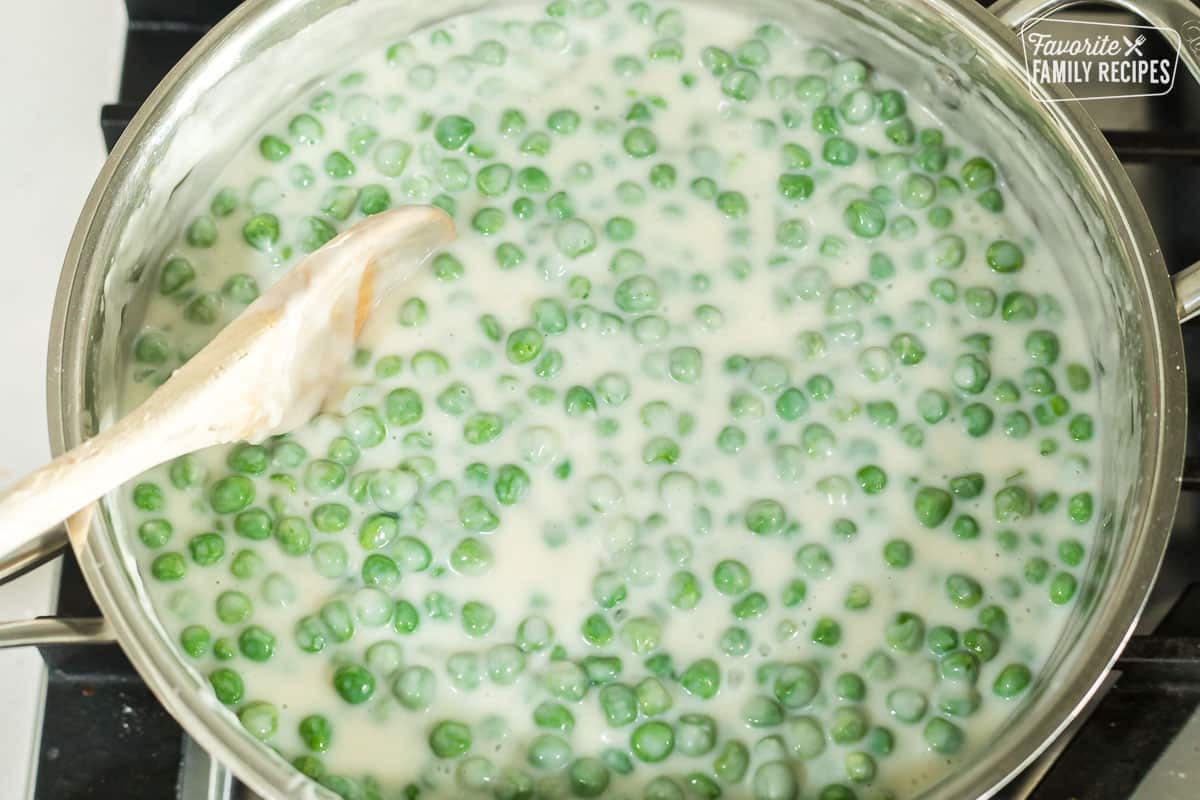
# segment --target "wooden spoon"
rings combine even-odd
[[[107,429],[24,478],[0,494],[0,554],[6,554],[146,470],[184,454],[207,447],[242,440],[257,441],[301,426],[315,414],[351,358],[355,341],[374,303],[396,284],[406,279],[436,248],[454,238],[454,225],[445,213],[433,207],[406,206],[365,218],[301,261],[162,384],[139,407]]]

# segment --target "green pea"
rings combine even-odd
[[[734,784],[740,782],[748,770],[750,759],[750,751],[740,740],[731,739],[726,741],[715,758],[713,764],[713,771],[719,779],[728,784]]]
[[[936,195],[936,187],[933,180],[926,176],[919,173],[909,173],[902,182],[900,188],[900,198],[901,204],[910,209],[919,209],[927,207],[933,202]]]
[[[938,625],[930,628],[928,632],[926,644],[932,654],[942,656],[956,649],[959,643],[958,633],[952,628],[944,625]]]
[[[790,718],[786,723],[789,741],[792,745],[792,751],[797,757],[807,760],[817,758],[826,750],[826,733],[815,717],[804,715]]]
[[[751,634],[744,627],[732,626],[722,632],[718,644],[722,652],[733,657],[741,657],[748,654],[753,644]]]
[[[801,249],[807,244],[809,232],[807,224],[803,220],[797,219],[790,219],[782,222],[776,227],[775,242],[786,249]]]
[[[811,578],[824,578],[829,576],[833,569],[833,560],[828,548],[818,543],[810,543],[800,547],[795,554],[795,563]]]
[[[1001,318],[1006,321],[1024,321],[1031,320],[1036,316],[1038,309],[1038,302],[1033,296],[1021,291],[1016,291],[1006,294],[1001,300]]]
[[[590,757],[584,757],[572,761],[567,771],[568,778],[573,796],[587,798],[602,797],[608,787],[610,780],[609,769],[602,760]]]
[[[190,261],[183,257],[176,256],[167,260],[163,265],[159,275],[158,289],[161,295],[172,295],[194,280],[195,270]]]
[[[883,550],[884,561],[892,568],[902,569],[910,565],[913,558],[913,553],[911,545],[907,542],[901,539],[892,539],[885,543]]]
[[[856,478],[864,493],[870,495],[880,494],[887,486],[888,480],[886,472],[881,468],[875,465],[867,465],[856,471]]]
[[[909,612],[898,612],[888,623],[885,629],[885,639],[892,648],[904,652],[916,652],[924,641],[925,635],[925,625],[920,616]]]
[[[993,186],[996,180],[996,173],[994,165],[984,157],[973,157],[965,162],[961,168],[960,175],[966,187],[973,190],[980,190],[987,189]]]
[[[773,686],[774,697],[788,709],[802,708],[814,700],[820,688],[820,679],[818,673],[807,664],[797,663],[784,666],[776,676]]]
[[[1006,486],[995,493],[993,502],[995,519],[999,522],[1009,522],[1016,521],[1030,517],[1034,511],[1033,497],[1025,488],[1018,486]]]
[[[838,136],[831,136],[824,141],[822,155],[827,163],[837,166],[851,166],[858,158],[858,146],[851,141]]]
[[[210,566],[222,560],[225,550],[225,540],[219,533],[209,532],[192,537],[188,544],[188,549],[194,563],[200,566]],[[164,520],[151,520],[139,526],[139,538],[150,547],[162,546],[169,539],[171,532],[170,524]]]
[[[165,363],[170,355],[170,342],[166,335],[157,331],[147,331],[138,337],[134,345],[134,359],[142,364],[160,365]]]
[[[972,402],[963,407],[961,414],[964,432],[973,437],[985,436],[991,429],[994,423],[994,412],[984,404],[977,402]]]
[[[270,739],[276,732],[278,728],[278,713],[275,707],[271,703],[263,701],[255,701],[245,704],[238,712],[238,718],[245,729],[253,736],[263,741]]]
[[[305,717],[299,722],[298,731],[301,739],[309,750],[316,752],[325,752],[331,744],[333,728],[328,718],[318,714],[314,714]]]
[[[235,590],[229,590],[219,594],[216,601],[216,616],[223,622],[230,624],[236,624],[245,620],[251,615],[253,608],[250,598],[243,592]]]
[[[846,207],[843,215],[843,219],[846,226],[852,233],[861,238],[876,238],[883,232],[886,222],[885,214],[882,208],[874,202],[865,200],[852,200]]]
[[[527,751],[527,762],[534,768],[546,770],[557,770],[566,767],[570,761],[572,756],[570,745],[562,737],[552,734],[543,734],[534,738],[529,745]]]
[[[262,627],[255,625],[251,625],[243,630],[238,638],[238,648],[242,655],[253,661],[262,662],[268,661],[274,654],[276,640],[274,635]]]
[[[463,437],[466,442],[473,445],[480,445],[485,444],[497,438],[503,432],[503,423],[498,415],[488,412],[477,412],[466,419],[463,426]]]
[[[699,380],[702,368],[702,358],[701,353],[697,348],[684,346],[672,348],[668,357],[668,370],[670,375],[675,381],[685,384],[692,384]]]
[[[160,487],[153,483],[144,482],[136,485],[131,492],[132,501],[135,507],[143,511],[161,511],[165,504],[165,498]]]
[[[923,730],[923,737],[930,750],[943,755],[952,755],[960,751],[965,741],[965,733],[955,724],[939,717],[935,717],[928,722]]]
[[[979,355],[972,353],[959,355],[953,363],[952,378],[955,386],[967,393],[978,394],[984,390],[991,378],[991,371],[987,361]]]
[[[259,554],[251,550],[241,550],[235,556],[230,565],[230,571],[233,576],[239,579],[249,579],[258,575],[264,567],[264,561]]]
[[[278,243],[280,235],[280,221],[275,215],[267,213],[260,213],[249,219],[242,228],[243,239],[252,247],[257,250],[266,251],[270,250]]]
[[[943,392],[935,389],[925,389],[917,397],[916,403],[918,414],[929,424],[936,424],[946,417],[949,412],[950,400]]]
[[[200,625],[189,625],[180,632],[179,640],[180,646],[186,654],[194,658],[199,658],[207,653],[211,644],[211,634],[208,629]]]
[[[855,706],[841,706],[834,710],[831,718],[829,731],[830,737],[835,743],[843,745],[852,744],[861,740],[865,737],[869,726],[864,712]]]
[[[875,726],[869,732],[867,738],[867,749],[877,756],[885,756],[891,754],[895,746],[895,738],[890,729],[880,726]]]
[[[1070,573],[1063,571],[1055,574],[1049,585],[1049,595],[1051,602],[1057,605],[1065,605],[1073,599],[1077,590],[1077,579]]]
[[[182,579],[186,573],[187,567],[183,555],[175,552],[169,552],[158,556],[151,562],[150,571],[152,576],[157,580],[164,582],[174,582]]]
[[[575,728],[575,718],[568,708],[560,703],[549,701],[543,701],[533,710],[533,719],[538,728],[569,734]]]
[[[977,197],[977,201],[980,206],[993,213],[998,213],[1004,209],[1004,202],[1003,197],[999,190],[995,188],[989,188],[980,193]]]
[[[194,297],[184,308],[184,317],[187,321],[200,325],[211,325],[217,322],[221,314],[222,300],[218,294],[206,293]]]
[[[768,602],[765,596],[759,592],[753,592],[734,603],[731,610],[735,618],[742,620],[761,617],[766,613]]]
[[[949,482],[950,489],[955,497],[966,500],[973,499],[981,495],[984,489],[985,480],[983,474],[976,472],[961,475],[951,478]]]
[[[659,721],[650,721],[640,724],[632,733],[630,739],[630,749],[639,760],[648,763],[657,763],[667,758],[675,748],[675,733],[669,724]]]
[[[813,627],[811,638],[814,644],[818,644],[830,647],[835,647],[841,642],[842,632],[840,624],[834,619],[827,617],[819,617]]]
[[[491,606],[479,601],[469,601],[463,604],[461,611],[462,627],[468,636],[476,638],[486,635],[494,626],[496,619],[496,612]]]
[[[1001,273],[1011,273],[1021,270],[1024,265],[1024,254],[1019,246],[1009,240],[996,240],[988,245],[985,255],[986,261],[991,270]]]
[[[834,108],[828,105],[822,105],[813,110],[812,116],[812,126],[814,131],[824,136],[829,136],[839,134],[841,129]]]
[[[442,147],[447,150],[459,150],[475,132],[475,125],[471,120],[460,115],[447,115],[438,120],[434,129],[434,139]]]
[[[777,183],[777,189],[780,195],[789,200],[803,200],[810,197],[814,189],[814,183],[811,177],[805,174],[789,173],[784,173],[779,176]]]
[[[919,489],[915,495],[913,509],[918,522],[929,529],[939,526],[949,514],[953,505],[953,498],[950,493],[935,487],[926,486]]]
[[[701,659],[694,662],[686,668],[679,678],[680,685],[689,695],[706,700],[715,696],[720,686],[721,678],[720,670],[717,664],[710,659]]]
[[[718,592],[730,596],[742,594],[749,586],[751,578],[749,570],[741,561],[731,560],[723,560],[716,565],[713,572],[713,582]]]
[[[209,491],[209,501],[214,511],[224,514],[238,512],[248,507],[255,497],[255,490],[254,485],[248,478],[238,475],[222,478],[212,485]]]
[[[1066,366],[1066,376],[1068,384],[1073,391],[1081,393],[1087,391],[1091,385],[1091,376],[1089,370],[1084,365],[1073,363]]]
[[[498,233],[504,225],[506,219],[504,214],[501,210],[490,207],[486,207],[476,212],[472,219],[472,227],[483,236],[489,236]]]
[[[518,328],[509,335],[506,345],[506,353],[509,361],[515,364],[522,364],[530,362],[541,353],[544,342],[542,335],[533,328]]]
[[[877,766],[875,761],[869,754],[859,751],[848,753],[844,760],[844,767],[847,777],[856,784],[869,784],[874,781],[877,773]]]
[[[971,628],[963,634],[963,647],[974,654],[981,662],[986,663],[992,660],[998,653],[1000,646],[998,639],[989,631],[978,628]]]
[[[654,133],[648,128],[640,126],[636,126],[629,129],[624,135],[622,142],[623,147],[626,153],[635,158],[645,158],[654,154],[657,150],[657,139]]]
[[[948,158],[946,149],[937,144],[924,144],[917,152],[913,158],[915,164],[925,172],[938,173],[944,169]]]
[[[925,695],[917,689],[909,688],[896,688],[889,692],[886,699],[887,710],[895,719],[908,724],[915,724],[923,718],[928,708],[928,701]]]
[[[748,102],[756,97],[761,87],[761,80],[755,72],[745,69],[735,68],[724,72],[721,76],[720,87],[723,94],[732,99],[742,102]]]
[[[1012,699],[1022,694],[1032,681],[1032,673],[1026,665],[1014,662],[1007,665],[998,673],[993,685],[993,693],[1004,699]]]
[[[614,301],[618,308],[627,313],[642,313],[655,310],[661,302],[661,293],[657,282],[651,277],[644,275],[637,275],[626,279],[619,283],[614,293]]]
[[[344,505],[340,503],[325,503],[314,507],[311,517],[314,527],[319,531],[325,533],[334,533],[345,529],[349,522],[350,510]]]
[[[430,749],[436,757],[443,759],[455,758],[466,753],[472,747],[472,733],[470,728],[466,723],[450,720],[442,720],[434,724],[428,738]]]
[[[219,702],[228,706],[233,706],[240,702],[244,696],[244,683],[239,673],[229,668],[223,667],[215,670],[209,674],[209,682]]]
[[[486,196],[493,197],[504,194],[510,186],[513,174],[511,167],[505,164],[499,163],[489,165],[481,169],[476,175],[476,185],[480,192]]]
[[[982,598],[983,590],[980,584],[969,576],[959,573],[953,573],[946,578],[945,585],[945,593],[952,604],[960,608],[970,608],[976,606]]]
[[[427,709],[432,704],[436,688],[436,679],[432,671],[426,667],[418,665],[406,668],[399,672],[392,681],[391,688],[392,693],[401,704],[406,708],[413,711],[421,711]]]
[[[906,366],[916,365],[923,361],[927,352],[922,342],[914,335],[910,333],[901,333],[893,337],[890,342],[890,349],[900,363]]]

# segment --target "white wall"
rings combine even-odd
[[[44,392],[46,345],[51,306],[64,252],[77,215],[105,155],[99,124],[100,106],[116,98],[124,42],[125,10],[121,0],[3,0],[4,24],[0,26],[0,75],[6,76],[0,108],[0,319],[0,487],[48,458]],[[39,654],[32,650],[0,652],[0,800],[18,800],[32,793],[33,748],[39,737],[44,672]],[[0,621],[48,613],[57,570],[45,568],[0,589]]]

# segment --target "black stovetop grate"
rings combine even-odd
[[[182,756],[182,731],[152,696],[117,646],[57,647],[41,651],[50,671],[35,797],[39,800],[68,800],[121,797],[125,800],[161,800],[175,795]],[[1200,704],[1200,584],[1190,585],[1151,635],[1134,637],[1118,664],[1120,677],[1031,793],[1032,800],[1127,798]],[[1121,160],[1144,172],[1147,185],[1162,196],[1143,196],[1155,221],[1168,263],[1180,265],[1200,251],[1200,160],[1200,105],[1200,89],[1182,80],[1168,102],[1155,103],[1151,130],[1105,132]],[[129,27],[118,103],[103,107],[101,129],[110,150],[152,88],[205,31],[237,5],[239,0],[127,0]],[[99,614],[70,553],[65,556],[57,608],[60,615],[83,617]],[[1200,331],[1184,332],[1191,366],[1189,411],[1200,417],[1200,369]],[[1190,461],[1184,490],[1200,490],[1200,460]],[[1200,513],[1181,511],[1182,523],[1194,534],[1200,532]],[[1179,544],[1184,558],[1200,554],[1200,545],[1192,536]],[[1200,454],[1200,426],[1189,427],[1189,452]],[[1190,578],[1200,582],[1200,561],[1192,561]]]

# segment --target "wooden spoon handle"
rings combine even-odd
[[[0,557],[10,554],[40,534],[99,498],[109,491],[154,466],[183,453],[170,447],[170,436],[164,441],[163,430],[139,425],[134,417],[128,417],[31,473],[0,493]]]
[[[194,450],[244,439],[254,441],[301,424],[313,415],[352,351],[354,340],[374,300],[392,285],[405,280],[436,247],[454,237],[453,223],[440,209],[409,205],[364,219],[303,260],[178,369],[135,410],[109,428],[0,493],[0,560],[44,531],[149,468]]]

